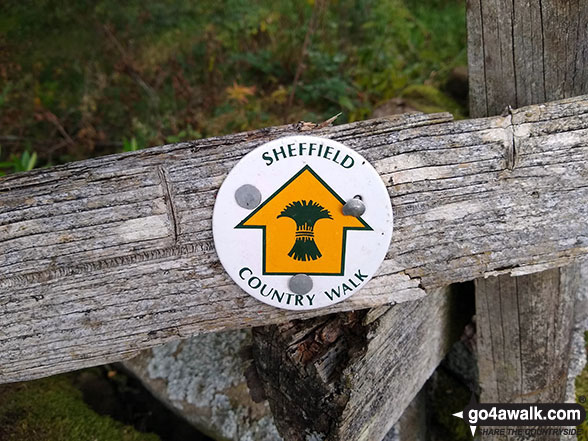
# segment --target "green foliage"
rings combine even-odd
[[[0,108],[2,108],[7,102],[8,93],[10,92],[13,86],[11,83],[9,83],[5,85],[3,89],[0,93]]]
[[[464,0],[368,0],[307,1],[185,0],[128,1],[102,0],[90,3],[79,0],[41,0],[33,3],[8,0],[0,17],[0,40],[9,60],[0,67],[0,134],[32,140],[31,150],[38,152],[40,163],[68,161],[112,152],[122,139],[124,151],[170,142],[211,136],[300,120],[322,121],[342,111],[338,123],[369,117],[374,106],[393,97],[406,96],[411,87],[424,85],[437,91],[433,105],[461,114],[465,111],[441,97],[441,89],[453,67],[465,64],[465,7]],[[12,142],[0,161],[26,150],[22,142]],[[310,21],[317,23],[304,54],[303,47]],[[294,81],[297,70],[301,77]]]
[[[135,137],[134,137],[130,140],[124,139],[123,142],[123,146],[122,151],[125,152],[130,152],[139,150],[139,147],[137,141]]]
[[[176,143],[188,140],[193,140],[203,138],[199,131],[193,129],[189,126],[174,135],[166,136],[165,141],[167,143]]]
[[[452,99],[435,88],[427,85],[412,85],[404,89],[401,95],[405,100],[407,105],[425,113],[448,112],[452,113],[457,119],[463,118],[462,108]]]
[[[20,154],[20,156],[16,154],[11,154],[6,162],[0,162],[0,176],[4,175],[6,170],[9,172],[23,172],[31,170],[34,168],[37,162],[37,152],[31,152],[27,149]],[[0,147],[0,155],[2,151]]]
[[[93,411],[83,402],[81,392],[73,387],[67,376],[60,376],[30,382],[5,385],[0,386],[0,438],[4,441],[109,441],[159,441],[157,435],[141,433],[106,416],[100,416]]]

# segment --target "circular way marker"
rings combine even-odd
[[[301,310],[320,308],[345,300],[362,288],[377,271],[385,256],[391,239],[393,219],[390,199],[385,186],[375,169],[359,154],[340,143],[329,139],[307,136],[294,136],[277,139],[262,145],[245,156],[230,172],[218,192],[213,215],[213,232],[215,245],[220,261],[231,278],[245,291],[262,302],[284,309]]]

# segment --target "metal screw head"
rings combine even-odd
[[[245,184],[238,188],[235,193],[235,199],[238,205],[243,208],[251,210],[258,206],[261,201],[261,194],[259,190],[254,186],[249,184]]]
[[[343,214],[345,215],[359,217],[365,212],[366,208],[360,197],[356,196],[348,201],[346,203],[343,207]]]
[[[289,288],[293,293],[298,294],[306,294],[312,289],[313,285],[312,279],[308,275],[304,274],[298,274],[294,276],[289,280]]]

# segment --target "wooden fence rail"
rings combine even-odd
[[[454,122],[449,114],[413,114],[354,123],[312,131],[313,135],[335,139],[357,150],[373,164],[388,187],[395,216],[394,232],[390,250],[378,276],[354,297],[327,309],[301,312],[278,310],[260,303],[238,289],[225,274],[214,251],[211,230],[211,215],[216,193],[226,174],[244,154],[267,140],[299,132],[294,125],[148,149],[0,178],[0,382],[24,380],[126,358],[142,349],[196,333],[255,326],[421,298],[429,290],[480,277],[506,273],[520,275],[568,264],[588,252],[588,96],[514,110],[503,116]]]

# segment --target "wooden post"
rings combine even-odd
[[[581,0],[467,0],[469,87],[470,111],[472,118],[499,114],[508,106],[517,107],[545,102],[588,93],[588,4]]]
[[[419,300],[392,306],[332,315],[320,318],[254,329],[254,366],[262,384],[280,433],[288,441],[324,440],[367,441],[382,439],[420,390],[462,331],[466,323],[459,307],[464,305],[464,297],[447,289],[438,289]]]
[[[476,304],[478,335],[477,341],[480,382],[483,402],[563,402],[565,398],[575,295],[578,289],[575,264],[563,269],[553,269],[539,273],[517,277],[507,275],[476,280]]]
[[[467,0],[469,74],[470,78],[470,116],[479,117],[500,114],[507,106],[518,107],[583,94],[588,91],[588,3],[580,0],[569,1],[547,0]],[[567,374],[577,267],[570,266],[520,277],[503,276],[476,280],[476,304],[478,331],[478,360],[482,402],[560,402],[564,399]],[[513,169],[517,167],[516,146],[517,134],[515,130],[514,135]]]

